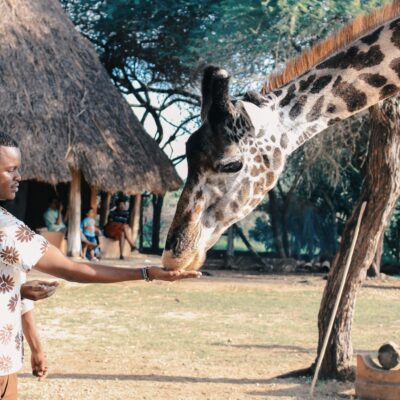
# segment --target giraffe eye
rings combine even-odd
[[[226,164],[220,164],[217,168],[218,172],[229,173],[234,173],[239,171],[242,169],[243,165],[242,161],[236,160],[237,161],[230,162]]]

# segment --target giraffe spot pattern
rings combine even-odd
[[[286,133],[283,133],[281,137],[280,144],[283,149],[286,149],[288,145],[289,139],[288,141],[288,137]]]
[[[381,100],[391,96],[395,94],[398,90],[398,87],[392,84],[388,84],[383,87],[380,92],[380,98]]]
[[[348,50],[341,52],[333,56],[327,60],[316,66],[316,69],[335,68],[344,69],[351,68],[351,67],[357,70],[361,70],[365,68],[374,66],[380,64],[384,58],[384,55],[381,51],[379,45],[374,45],[369,48],[367,52],[359,51],[359,47],[355,46],[350,47]]]
[[[400,58],[396,58],[392,60],[389,65],[392,70],[395,71],[399,78],[400,78]]]
[[[237,212],[239,209],[239,205],[236,201],[232,201],[234,202],[230,203],[230,207],[233,212]]]
[[[308,89],[308,88],[315,79],[316,78],[316,74],[312,74],[305,80],[300,80],[299,85],[299,91],[302,92]]]
[[[275,178],[275,176],[273,172],[268,172],[266,176],[266,184],[267,188],[271,187],[273,185]]]
[[[288,89],[285,97],[280,101],[279,106],[282,107],[288,105],[295,96],[295,90],[296,88],[294,84],[292,84]]]
[[[264,164],[267,169],[269,169],[271,166],[270,160],[269,160],[268,156],[264,154],[262,157],[263,157]]]
[[[337,117],[336,118],[330,119],[327,124],[329,126],[333,125],[338,122],[341,121],[341,118]]]
[[[361,79],[370,85],[370,86],[378,88],[382,86],[387,82],[387,78],[383,76],[378,73],[373,74],[371,73],[364,73],[366,74],[362,74],[358,77]]]
[[[320,77],[315,81],[310,90],[311,93],[316,94],[318,93],[330,83],[332,79],[332,76],[330,75],[325,75]]]
[[[400,48],[400,19],[397,19],[391,23],[389,27],[393,31],[392,34],[391,40],[394,45],[399,48]]]
[[[280,148],[275,148],[273,154],[273,169],[278,169],[281,165],[283,161],[283,157]]]
[[[289,117],[293,120],[297,118],[300,115],[307,100],[307,96],[302,94],[290,110],[289,113]]]
[[[306,120],[309,122],[315,121],[316,120],[320,117],[324,99],[324,96],[320,96],[316,101],[309,112],[306,116]]]
[[[242,185],[243,185],[239,191],[238,196],[242,203],[249,197],[250,190],[250,186],[249,179],[247,178],[243,181]]]
[[[326,112],[327,111],[329,113],[334,113],[336,110],[336,105],[335,105],[331,103],[330,102],[327,106]]]
[[[351,84],[347,82],[342,82],[341,77],[339,77],[336,81],[333,88],[332,92],[336,97],[340,97],[346,104],[347,108],[349,112],[353,112],[359,110],[364,107],[367,103],[367,98],[365,93],[357,89]]]
[[[371,45],[376,42],[379,38],[380,34],[384,27],[382,26],[377,29],[372,33],[361,38],[361,42],[368,45]]]
[[[222,210],[217,210],[215,213],[215,217],[217,221],[223,221],[224,219],[224,214]]]

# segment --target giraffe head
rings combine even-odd
[[[254,93],[247,93],[242,100],[233,100],[228,94],[229,76],[226,71],[214,66],[210,66],[205,69],[202,85],[202,125],[189,139],[186,145],[186,151],[188,166],[188,177],[177,207],[173,221],[168,234],[163,257],[163,265],[168,269],[199,269],[204,262],[207,250],[214,244],[228,227],[250,213],[262,199],[265,194],[275,183],[283,167],[285,154],[281,151],[281,143],[286,140],[282,136],[279,142],[272,136],[273,142],[265,137],[265,125],[258,125],[257,116],[262,111],[264,121],[269,112],[274,120],[274,114],[268,104],[269,99]]]

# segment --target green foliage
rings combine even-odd
[[[385,262],[391,263],[395,263],[400,261],[400,202],[398,202],[397,208],[395,211],[388,229],[386,230],[384,240],[384,258]]]
[[[102,61],[119,90],[131,99],[134,107],[139,106],[143,123],[147,123],[151,116],[154,126],[154,137],[165,150],[182,136],[189,134],[198,123],[200,100],[198,92],[200,71],[208,63],[220,64],[233,73],[233,92],[238,93],[250,87],[260,88],[266,74],[272,69],[329,34],[357,15],[389,2],[388,0],[244,0],[239,2],[233,0],[205,1],[181,0],[156,2],[148,0],[60,0],[80,31],[94,43]],[[290,159],[276,191],[280,212],[279,220],[288,237],[289,254],[298,255],[334,252],[338,237],[358,195],[362,178],[361,167],[364,159],[367,136],[349,138],[334,131],[331,135],[321,135],[294,154]],[[387,257],[400,260],[399,243],[400,217],[397,211],[385,239]],[[275,249],[270,221],[267,217],[257,219],[251,236],[264,244],[267,251]],[[185,156],[174,154],[174,162],[179,162]],[[145,225],[145,237],[149,234],[150,220]],[[174,118],[170,118],[172,107]]]

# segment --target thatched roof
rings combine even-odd
[[[111,192],[121,190],[130,193],[138,193],[145,190],[157,193],[177,189],[181,182],[171,163],[152,138],[146,133],[126,101],[112,84],[92,45],[76,31],[72,23],[62,9],[58,0],[1,0],[0,5],[0,129],[10,134],[19,141],[23,157],[22,178],[54,183],[70,181],[70,166],[81,170],[87,182],[103,190]]]

